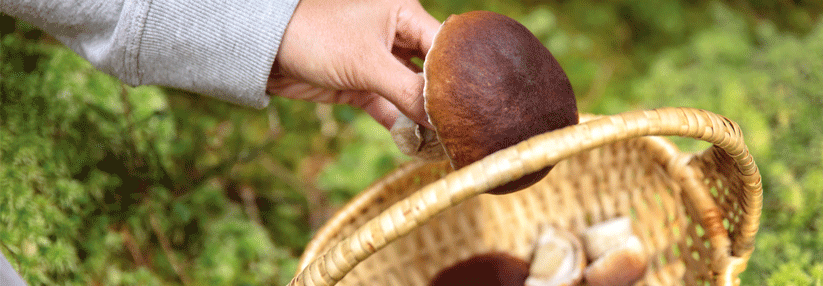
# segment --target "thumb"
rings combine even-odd
[[[424,109],[424,100],[423,96],[424,78],[420,75],[414,72],[397,60],[394,56],[387,52],[381,56],[379,61],[374,61],[376,67],[368,71],[373,76],[370,76],[369,88],[395,105],[401,112],[414,121],[429,128],[433,128],[429,122]]]

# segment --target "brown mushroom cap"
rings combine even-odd
[[[445,148],[454,168],[459,169],[497,151],[511,146],[538,134],[578,123],[576,103],[572,87],[565,73],[552,55],[529,30],[513,19],[493,12],[475,11],[449,17],[437,33],[424,65],[425,83],[424,94],[426,110],[441,142]],[[551,166],[489,191],[495,194],[509,193],[527,187],[543,178],[551,168]]]
[[[430,282],[429,286],[473,285],[474,286],[522,286],[529,273],[529,265],[526,261],[502,252],[491,252],[493,253],[480,254],[459,262],[454,265],[440,271]]]
[[[633,285],[644,276],[648,265],[648,257],[645,253],[642,244],[637,237],[633,236],[628,239],[620,246],[609,251],[593,262],[585,271],[584,276],[587,284],[591,286],[609,285],[612,286],[622,286]]]

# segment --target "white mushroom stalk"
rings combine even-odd
[[[529,275],[525,283],[526,286],[557,286],[576,285],[581,281],[586,263],[585,255],[581,244],[577,237],[570,233],[550,227],[547,227],[538,239],[536,249],[530,265]]]

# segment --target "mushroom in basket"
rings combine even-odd
[[[588,257],[592,262],[586,269],[584,274],[587,284],[592,286],[603,285],[631,285],[643,277],[647,269],[648,259],[641,242],[633,232],[630,217],[621,217],[593,225],[582,232],[581,237]]]
[[[643,277],[646,271],[648,259],[640,240],[632,231],[631,220],[627,217],[623,217],[597,224],[586,229],[581,234],[579,238],[567,232],[549,227],[538,238],[530,267],[529,276],[525,282],[525,286],[547,286],[578,285],[581,281],[585,281],[585,285],[594,286],[604,285],[619,286],[632,285]],[[592,263],[586,263],[587,258]]]
[[[491,252],[478,255],[468,258],[440,271],[428,285],[435,286],[469,285],[476,286],[523,286],[526,279],[529,274],[529,264],[523,260],[502,252]]]
[[[525,286],[568,286],[577,285],[583,279],[583,272],[586,266],[586,257],[580,240],[574,235],[568,232],[550,227],[546,227],[542,234],[538,237],[532,260],[530,264],[529,275],[525,282]]]

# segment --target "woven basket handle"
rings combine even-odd
[[[662,108],[653,110],[637,111],[602,117],[589,121],[536,136],[509,148],[496,152],[477,162],[452,173],[441,179],[422,188],[410,196],[393,205],[368,222],[313,261],[292,280],[289,285],[333,285],[356,265],[381,248],[426,222],[435,215],[471,197],[508,182],[512,178],[517,178],[558,162],[579,152],[630,138],[652,135],[689,137],[706,141],[723,150],[732,159],[744,180],[745,185],[740,204],[744,212],[742,239],[750,242],[757,230],[762,200],[759,172],[744,142],[738,125],[726,118],[707,111],[689,108]]]

